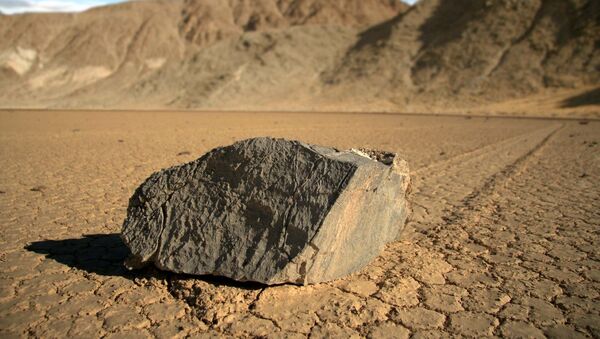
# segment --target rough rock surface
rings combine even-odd
[[[379,254],[385,244],[396,239],[406,220],[408,211],[405,195],[409,184],[408,168],[406,162],[389,153],[366,152],[357,150],[343,151],[281,139],[257,138],[238,142],[230,146],[215,149],[195,161],[155,173],[140,186],[130,200],[127,216],[122,229],[122,237],[133,253],[126,263],[131,269],[153,262],[158,268],[179,273],[220,275],[243,281],[255,281],[268,284],[291,282],[301,284],[322,282],[345,276],[362,268]]]

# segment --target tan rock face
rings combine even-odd
[[[126,264],[136,269],[150,262],[162,269],[179,273],[220,275],[242,281],[254,281],[268,284],[291,283],[306,284],[327,281],[345,276],[364,267],[383,250],[384,245],[396,239],[403,227],[408,215],[406,195],[409,184],[408,169],[405,161],[390,153],[372,152],[372,157],[365,152],[354,150],[341,152],[334,149],[280,139],[257,138],[238,142],[230,146],[215,149],[193,162],[156,173],[137,189],[130,202],[122,234],[123,239],[133,253]]]

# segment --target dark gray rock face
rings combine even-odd
[[[153,262],[158,268],[179,273],[220,275],[243,281],[254,281],[270,284],[289,282],[303,284],[327,281],[347,275],[361,268],[378,255],[385,244],[395,239],[403,227],[408,211],[405,196],[409,184],[408,169],[405,162],[388,153],[367,153],[355,150],[340,152],[333,149],[280,139],[258,138],[238,142],[230,146],[215,149],[195,161],[155,173],[138,188],[130,200],[121,236],[133,253],[125,264],[132,269]]]

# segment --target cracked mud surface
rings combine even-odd
[[[572,121],[334,114],[283,114],[115,112],[4,112],[0,112],[0,227],[0,337],[80,337],[214,337],[224,335],[282,337],[474,337],[600,337],[600,254],[598,249],[600,220],[600,123],[582,124]],[[408,160],[412,170],[414,213],[401,240],[388,246],[382,255],[362,271],[344,279],[308,287],[243,284],[217,278],[180,276],[147,269],[128,273],[121,265],[127,252],[118,236],[130,195],[143,179],[158,169],[195,159],[211,148],[245,138],[263,135],[291,138],[343,149],[365,147],[395,151]]]

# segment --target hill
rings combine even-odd
[[[0,107],[147,108],[314,110],[339,110],[446,111],[472,109],[531,96],[540,97],[558,92],[579,95],[588,91],[593,94],[600,83],[600,2],[591,0],[422,0],[413,6],[391,0],[186,0],[132,2],[97,8],[78,14],[32,14],[0,16]]]
[[[332,71],[325,75],[324,80],[347,91],[357,89],[359,82],[365,88],[371,89],[373,96],[390,99],[400,105],[418,102],[433,102],[437,105],[456,104],[463,107],[467,101],[475,103],[498,101],[533,94],[551,88],[579,88],[588,84],[600,84],[600,2],[580,0],[484,1],[456,0],[423,0],[408,11],[389,21],[365,31],[358,41]]]

